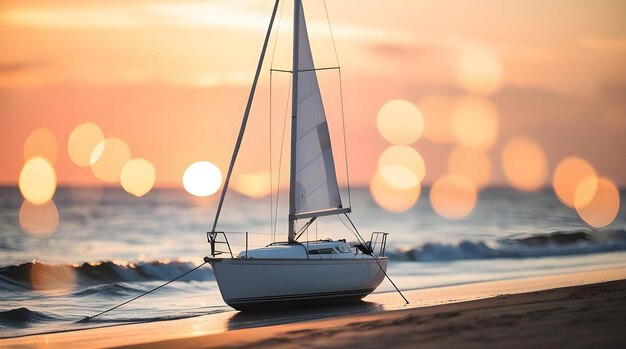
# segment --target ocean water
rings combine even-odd
[[[55,232],[48,236],[33,236],[20,228],[19,214],[23,199],[16,187],[1,187],[0,195],[0,338],[121,324],[182,318],[231,311],[222,301],[210,267],[206,266],[153,293],[84,324],[77,321],[127,300],[178,276],[198,265],[209,252],[205,232],[211,229],[217,198],[194,198],[182,190],[155,189],[143,198],[135,198],[119,189],[85,188],[59,188],[54,198],[59,215],[59,223]],[[457,221],[446,220],[433,212],[428,199],[428,188],[424,189],[416,206],[406,213],[391,213],[378,208],[365,188],[352,188],[352,219],[367,241],[372,231],[390,232],[386,253],[390,257],[389,274],[401,289],[414,289],[597,269],[626,265],[626,209],[623,204],[615,221],[608,227],[598,230],[588,228],[573,211],[561,204],[550,189],[534,193],[522,193],[506,188],[489,188],[482,191],[474,211],[467,218]],[[286,202],[284,193],[278,202],[277,224],[274,229],[270,199],[254,200],[229,192],[219,226],[220,230],[228,232],[234,254],[244,248],[246,232],[250,249],[286,239]],[[357,240],[337,217],[326,217],[311,226],[302,239],[327,238]],[[385,281],[376,292],[390,291],[392,287]]]

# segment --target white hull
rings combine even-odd
[[[387,257],[381,257],[377,261],[370,256],[362,255],[356,258],[342,259],[303,259],[299,258],[289,259],[225,258],[217,258],[210,261],[224,301],[230,306],[239,310],[278,306],[294,303],[324,303],[350,299],[361,299],[376,289],[385,277],[381,268],[386,271]]]

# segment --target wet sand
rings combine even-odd
[[[327,348],[417,348],[433,348],[438,347],[461,348],[503,347],[510,348],[537,348],[580,347],[617,348],[626,346],[626,280],[556,289],[513,295],[504,295],[489,299],[361,316],[320,321],[302,324],[277,326],[269,329],[261,328],[190,339],[152,343],[147,346],[154,348],[286,348],[320,347]],[[147,345],[136,345],[129,348],[143,348]]]
[[[391,293],[375,294],[366,298],[367,302],[336,308],[266,314],[247,314],[231,312],[181,320],[130,325],[0,340],[0,346],[31,347],[112,347],[116,346],[162,348],[247,348],[356,347],[369,348],[392,347],[396,348],[435,347],[475,348],[482,347],[623,347],[626,342],[626,268],[609,269],[523,279],[506,280],[410,291],[405,292],[411,302],[410,306],[402,308],[398,295]]]

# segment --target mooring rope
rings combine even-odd
[[[209,262],[205,261],[203,263],[190,270],[175,278],[155,288],[145,292],[144,293],[133,298],[129,300],[115,306],[92,316],[87,316],[81,320],[77,321],[76,323],[84,323],[88,322],[94,318],[113,310],[118,308],[135,300],[140,298],[169,284],[187,275],[203,266]]]
[[[388,279],[395,289],[400,295],[407,305],[409,302],[403,294],[388,275],[378,260],[378,258],[373,251],[371,246],[368,246],[366,242],[360,234],[358,230],[348,215],[349,214],[344,214],[350,223],[354,230],[353,232],[361,244],[361,240],[364,247],[368,248],[372,256],[377,263],[380,269],[383,273],[386,278]],[[338,216],[340,220],[342,219]],[[370,243],[371,244],[371,240]]]

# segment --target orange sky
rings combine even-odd
[[[148,159],[156,166],[157,186],[180,186],[183,170],[194,161],[209,160],[225,171],[238,130],[273,0],[188,1],[144,0],[60,0],[52,2],[40,0],[0,1],[0,184],[16,184],[23,161],[22,146],[30,133],[41,126],[52,130],[61,146],[55,167],[61,184],[90,184],[99,182],[88,169],[77,168],[70,160],[64,148],[72,128],[86,121],[97,123],[107,136],[121,137],[129,144],[133,156]],[[585,158],[603,175],[626,187],[626,45],[625,1],[456,1],[452,3],[425,1],[384,1],[327,0],[342,68],[351,179],[356,184],[367,184],[374,174],[378,157],[389,145],[376,130],[376,115],[383,104],[396,97],[417,103],[426,95],[465,96],[455,73],[461,54],[476,49],[488,52],[502,65],[502,80],[499,89],[487,97],[497,108],[500,120],[496,143],[487,151],[493,167],[492,185],[506,183],[499,156],[507,141],[516,136],[532,137],[546,152],[550,174],[560,159],[572,154]],[[268,170],[268,56],[247,136],[237,168],[242,173]],[[304,0],[317,66],[334,65],[334,55],[320,1]],[[423,138],[413,145],[425,159],[427,184],[445,173],[452,144],[441,144]],[[341,147],[335,75],[320,76],[336,148]],[[290,5],[285,5],[274,67],[289,69]],[[276,77],[274,121],[283,115],[286,78]],[[280,133],[281,124],[277,121],[272,130],[275,136]]]

